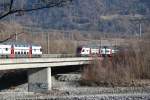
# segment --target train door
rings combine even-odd
[[[10,58],[14,58],[15,57],[14,50],[14,45],[11,45],[11,49]]]

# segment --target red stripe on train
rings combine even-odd
[[[29,58],[32,58],[32,46],[30,46],[29,49]]]
[[[10,58],[14,58],[15,56],[14,51],[14,47],[15,46],[11,45],[11,51]]]

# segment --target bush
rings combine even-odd
[[[85,67],[83,72],[82,75],[82,83],[89,85],[91,85],[91,83],[97,85],[119,85],[133,85],[135,81],[135,80],[142,79],[150,79],[150,54],[149,49],[150,51],[150,46],[149,44],[150,42],[141,41],[137,43],[139,44],[135,46],[135,43],[133,47],[133,45],[127,46],[128,47],[122,49],[116,54],[111,58],[107,58],[107,57],[100,61],[100,60],[96,58],[89,66]]]

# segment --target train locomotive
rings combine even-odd
[[[113,54],[116,53],[117,50],[115,50],[111,48],[104,46],[105,47],[100,47],[92,46],[94,47],[90,46],[79,46],[77,49],[76,54],[77,52],[77,56],[95,56],[108,57],[112,57]]]
[[[27,58],[36,57],[41,57],[42,55],[42,47],[40,45],[32,44],[23,43],[13,42],[9,42],[5,43],[0,43],[0,58],[20,58],[29,57]]]

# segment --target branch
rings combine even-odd
[[[10,4],[9,11],[11,11],[13,4],[14,0],[11,0]]]
[[[59,0],[59,2],[54,2],[52,3],[51,1],[51,3],[44,6],[34,8],[26,9],[12,10],[13,0],[11,0],[10,7],[9,6],[9,11],[6,13],[2,15],[0,15],[0,19],[1,19],[11,14],[13,14],[19,12],[27,12],[39,10],[47,8],[56,7],[60,7],[65,5],[65,3],[69,2],[67,1],[72,2],[72,0]]]
[[[13,34],[9,36],[9,37],[5,39],[0,41],[0,43],[6,42],[11,39],[12,39],[17,35],[23,34],[24,33],[19,33],[17,34]]]

